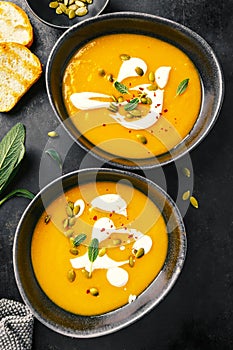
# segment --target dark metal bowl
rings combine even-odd
[[[77,16],[73,19],[69,19],[66,15],[62,14],[60,15],[56,14],[55,9],[51,9],[48,4],[54,0],[42,0],[38,1],[32,0],[25,0],[29,8],[35,17],[36,17],[45,24],[59,29],[66,29],[72,26],[76,23],[79,23],[88,18],[94,17],[100,14],[105,8],[110,0],[93,0],[93,3],[88,5],[88,14],[82,17]]]
[[[83,338],[94,337],[114,332],[134,322],[147,313],[159,303],[173,286],[180,273],[184,263],[186,252],[186,235],[182,218],[176,206],[169,196],[159,187],[149,180],[137,175],[124,171],[108,169],[85,169],[87,170],[76,171],[58,178],[43,189],[34,199],[25,211],[18,225],[15,236],[13,250],[13,262],[16,281],[21,295],[24,301],[29,307],[36,318],[48,327],[57,332],[70,336]],[[97,316],[81,316],[73,314],[62,309],[52,302],[45,294],[40,287],[34,274],[31,258],[31,244],[34,228],[38,220],[44,209],[44,205],[48,204],[65,191],[80,184],[96,181],[112,181],[117,182],[124,179],[128,181],[137,189],[149,197],[158,207],[162,213],[167,226],[168,236],[168,251],[164,265],[160,272],[153,282],[137,297],[135,301],[116,310]]]
[[[74,26],[66,31],[59,39],[55,45],[49,57],[46,72],[46,84],[48,96],[56,116],[69,134],[78,144],[98,158],[108,162],[112,165],[130,169],[143,168],[150,168],[166,164],[179,158],[183,155],[190,151],[204,139],[214,124],[218,116],[222,103],[224,91],[224,86],[221,68],[213,51],[204,39],[194,32],[180,24],[167,19],[145,14],[123,12],[104,15],[88,20]],[[64,71],[69,60],[77,49],[82,46],[87,42],[99,36],[105,35],[112,33],[137,33],[155,37],[170,43],[179,48],[188,55],[193,62],[199,72],[202,84],[202,104],[198,118],[193,128],[187,137],[179,144],[169,152],[147,159],[132,159],[120,158],[110,154],[96,147],[83,136],[70,121],[63,100],[61,87]]]

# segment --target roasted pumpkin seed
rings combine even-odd
[[[193,207],[198,208],[199,206],[197,199],[193,196],[191,196],[190,199],[190,203],[191,203]]]
[[[70,226],[74,226],[76,221],[77,220],[73,217],[72,217],[68,219],[68,225]]]
[[[78,8],[75,12],[76,15],[81,17],[82,16],[86,15],[88,12],[87,6],[86,8],[85,6],[83,7]]]
[[[139,141],[143,144],[147,144],[147,142],[148,142],[146,137],[144,135],[138,134],[136,136],[138,140]]]
[[[183,174],[187,177],[189,178],[191,175],[191,174],[190,170],[186,167],[182,169]]]
[[[58,133],[55,131],[50,131],[52,132],[48,132],[48,136],[52,138],[58,137]]]
[[[119,102],[117,103],[122,103],[124,100],[123,96],[119,96],[117,101]]]
[[[59,15],[63,13],[63,12],[60,6],[59,5],[56,9],[56,14],[60,14]]]
[[[144,72],[142,68],[141,67],[137,67],[136,66],[135,71],[137,74],[137,75],[142,76],[144,75]]]
[[[69,248],[71,249],[69,250],[72,255],[78,255],[79,253],[78,249],[74,247],[73,248]]]
[[[182,198],[184,201],[189,199],[190,195],[190,191],[189,190],[185,192],[184,192],[182,196]]]
[[[51,219],[51,215],[46,215],[45,219],[44,220],[45,224],[48,224],[49,223]]]
[[[129,266],[132,267],[133,267],[135,263],[134,258],[132,255],[130,255],[129,260]]]
[[[106,253],[107,249],[104,247],[99,250],[99,255],[98,253],[99,257],[100,257],[104,256]]]
[[[63,226],[65,230],[69,225],[69,221],[67,217],[63,222]]]
[[[76,274],[74,270],[72,269],[70,269],[67,274],[67,279],[68,277],[69,282],[72,282],[70,283],[74,282],[75,278],[76,278]]]
[[[80,205],[76,205],[78,206],[74,206],[73,213],[73,215],[76,215],[74,216],[78,215],[78,214],[80,210]]]
[[[114,79],[112,74],[109,74],[107,77],[108,81],[113,82],[114,82]]]
[[[154,72],[151,71],[149,74],[149,80],[150,82],[154,82],[155,80],[155,76]]]
[[[79,7],[84,7],[85,5],[83,1],[77,0],[75,2],[75,4]]]
[[[51,2],[49,3],[49,7],[52,8],[56,9],[59,5],[60,4],[56,1]]]
[[[89,289],[91,295],[94,296],[98,296],[99,294],[99,292],[97,288],[93,287]]]
[[[124,61],[131,59],[129,58],[131,57],[127,54],[121,54],[120,57],[121,60]]]
[[[139,248],[135,254],[135,257],[138,259],[142,257],[145,253],[144,248]]]
[[[69,217],[72,217],[73,216],[73,212],[72,208],[68,205],[66,207],[66,212]]]
[[[104,75],[105,77],[106,73],[104,69],[99,69],[98,72],[99,75],[103,77]]]
[[[81,271],[84,277],[90,279],[92,277],[91,273],[86,270],[87,269],[82,269]]]
[[[153,84],[149,86],[148,85],[147,90],[152,91],[156,91],[158,87],[156,87],[158,86]]]

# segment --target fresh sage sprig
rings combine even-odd
[[[92,267],[93,263],[96,259],[98,257],[99,249],[99,242],[97,238],[94,238],[90,243],[90,245],[88,247],[88,257],[91,263],[89,275],[91,276],[92,272]]]
[[[25,129],[22,123],[17,123],[14,127],[13,126],[0,142],[0,197],[7,188],[7,187],[13,179],[17,172],[20,164],[24,156],[25,152],[25,148],[24,144],[25,140]],[[20,190],[15,190],[4,196],[0,201],[1,206],[5,201],[14,196],[18,196],[25,197],[31,199],[35,196],[27,190],[19,189]]]
[[[188,86],[189,80],[189,78],[188,78],[186,79],[185,79],[179,83],[178,88],[177,86],[176,96],[180,95],[184,93]]]
[[[138,97],[137,97],[135,98],[134,98],[124,106],[124,109],[127,111],[131,111],[135,109],[140,101]]]
[[[123,84],[117,81],[114,82],[114,87],[122,94],[127,94],[128,92],[128,88]]]
[[[87,235],[85,234],[80,234],[74,238],[73,243],[74,246],[77,247],[86,239]]]

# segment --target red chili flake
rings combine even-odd
[[[106,189],[106,191],[109,191],[109,189]]]
[[[124,226],[123,222],[121,225],[122,226]]]
[[[103,228],[99,231],[104,232],[105,230],[105,228]]]
[[[160,116],[162,116],[162,113],[159,113]]]
[[[125,230],[127,230],[127,227],[124,227]]]
[[[129,86],[133,85],[131,84],[133,83],[129,82]]]
[[[133,131],[129,130],[129,134],[130,133]]]
[[[165,114],[167,111],[168,113],[168,109],[164,109]]]
[[[153,134],[153,130],[151,130],[152,135]],[[158,118],[157,116],[156,118]]]
[[[126,100],[129,104],[130,100],[130,99],[126,99]]]
[[[161,104],[157,104],[156,107],[162,106],[161,105]]]
[[[128,236],[129,239],[133,237],[133,234],[131,234],[129,235]]]
[[[113,228],[113,225],[109,226],[112,228]]]
[[[156,97],[156,93],[154,91],[154,97]]]
[[[160,129],[163,130],[163,128]]]
[[[114,214],[110,213],[109,216],[112,217],[112,215]]]
[[[93,220],[97,221],[95,220],[97,220],[97,216],[95,215],[93,218]]]
[[[165,132],[169,131],[167,130],[169,129],[164,129]]]
[[[102,124],[103,127],[107,126],[105,125],[107,124]]]
[[[139,87],[139,90],[143,91],[144,89],[145,88]]]
[[[89,294],[90,292],[89,288],[88,290],[87,288],[86,293]]]
[[[135,94],[133,94],[133,97],[135,97]]]

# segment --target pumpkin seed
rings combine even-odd
[[[57,1],[54,1],[49,3],[49,7],[52,8],[56,9],[59,5]]]
[[[74,226],[76,221],[77,220],[73,217],[72,217],[68,219],[68,225],[70,226]]]
[[[114,79],[112,74],[109,74],[107,77],[108,81],[113,82],[114,82]]]
[[[107,249],[104,247],[99,250],[99,255],[98,253],[99,257],[100,257],[104,256],[106,253]]]
[[[184,201],[189,199],[190,195],[190,191],[189,190],[185,192],[184,192],[182,196],[182,198]]]
[[[142,257],[145,253],[144,248],[139,248],[139,250],[135,253],[135,257],[138,259]]]
[[[69,221],[67,217],[63,222],[63,226],[65,230],[69,225]]]
[[[132,255],[130,255],[129,260],[129,266],[132,267],[133,267],[135,263],[134,258]]]
[[[121,244],[122,242],[122,240],[120,239],[113,239],[113,245],[115,245],[116,246]]]
[[[147,100],[147,104],[150,105],[152,104],[152,99],[148,97],[146,98]]]
[[[136,66],[135,71],[137,74],[137,75],[142,76],[144,75],[144,72],[142,68],[138,67],[137,68]]]
[[[99,75],[103,77],[104,75],[105,77],[106,73],[104,69],[99,69],[98,72]]]
[[[50,131],[52,132],[48,132],[48,136],[54,138],[54,137],[58,137],[58,133],[55,131]]]
[[[83,2],[87,2],[88,4],[92,4],[93,0],[87,0]]]
[[[75,16],[75,10],[71,9],[68,11],[68,15],[69,19],[73,19]]]
[[[73,216],[73,212],[72,208],[68,205],[66,207],[66,212],[69,217],[72,217]]]
[[[78,249],[74,247],[73,248],[69,248],[71,249],[69,250],[72,255],[78,255],[79,253]]]
[[[81,271],[84,277],[90,279],[92,277],[91,273],[86,270],[87,269],[82,269]]]
[[[119,96],[117,101],[119,102],[117,103],[122,103],[124,100],[125,99],[121,96]]]
[[[69,0],[64,0],[64,5],[67,6],[68,6]]]
[[[75,13],[77,16],[83,16],[87,14],[88,12],[88,11],[87,7],[83,6],[85,7],[81,7],[76,10]]]
[[[82,2],[84,1],[76,0],[75,3],[78,7],[83,7],[86,5]]]
[[[144,135],[138,134],[136,136],[139,141],[143,144],[147,144],[147,142],[148,142],[146,137]]]
[[[143,97],[141,99],[141,103],[146,104],[147,104],[147,98]]]
[[[48,224],[49,223],[51,219],[51,215],[47,215],[44,220],[45,224]]]
[[[80,210],[80,205],[76,205],[78,206],[74,206],[73,213],[73,215],[76,215],[74,216],[78,215],[78,214]]]
[[[191,174],[190,170],[186,167],[182,169],[183,174],[187,177],[189,178],[191,175]]]
[[[67,279],[68,277],[69,282],[72,282],[70,283],[74,282],[75,278],[76,278],[76,274],[74,270],[72,269],[70,269],[67,274]]]
[[[78,7],[76,4],[73,4],[68,7],[69,10],[73,10],[76,11]]]
[[[131,59],[129,58],[131,57],[127,54],[121,54],[120,57],[121,60],[124,61]]]
[[[154,82],[155,80],[155,76],[154,72],[151,71],[149,74],[149,80],[150,82]]]
[[[71,5],[75,3],[75,0],[69,0],[69,5]]]
[[[75,232],[71,229],[68,230],[64,232],[65,236],[71,238],[69,237],[73,237],[72,236],[74,233]]]
[[[190,199],[190,203],[191,203],[193,207],[198,208],[199,206],[197,199],[193,196],[191,196]]]
[[[150,91],[156,91],[158,87],[156,87],[158,86],[153,84],[149,86],[146,88]]]
[[[114,102],[117,102],[117,98],[113,95],[111,97]]]
[[[68,201],[68,204],[73,211],[74,208],[74,202],[70,201]]]
[[[94,296],[98,296],[99,294],[99,292],[97,288],[93,287],[89,289],[91,295]]]
[[[56,8],[56,14],[60,14],[59,15],[63,13],[63,12],[60,6]]]
[[[66,14],[67,8],[65,4],[64,3],[60,3],[59,6],[59,7],[62,11],[62,12]]]

